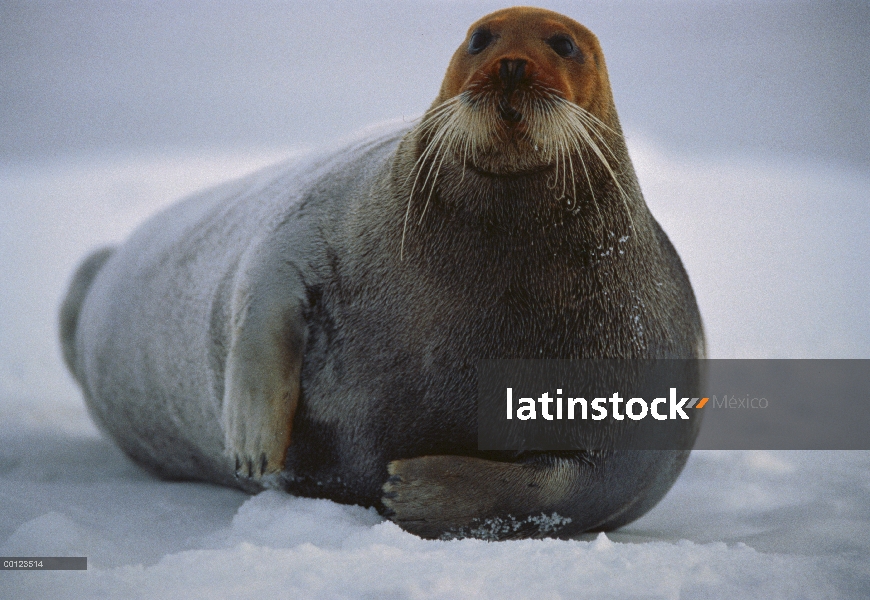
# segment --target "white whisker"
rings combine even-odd
[[[423,224],[445,164],[452,162],[461,168],[459,183],[465,182],[468,165],[477,166],[494,156],[518,167],[548,165],[553,170],[546,176],[546,187],[551,190],[555,200],[562,201],[568,210],[575,211],[579,205],[578,182],[584,179],[601,225],[605,224],[599,201],[604,199],[596,191],[592,181],[603,175],[611,181],[622,204],[630,227],[634,228],[630,198],[621,181],[625,173],[615,171],[612,165],[622,164],[612,145],[613,137],[622,135],[589,112],[562,97],[556,90],[540,87],[523,96],[512,106],[520,118],[520,128],[510,128],[500,113],[499,102],[503,100],[496,92],[471,88],[430,110],[418,127],[418,137],[425,142],[405,180],[405,185],[411,182],[402,229],[400,259],[404,258],[404,245],[408,232],[411,208],[415,198],[425,193],[426,198],[416,226]],[[506,145],[520,143],[528,146],[525,154]],[[597,163],[603,173],[593,169]]]

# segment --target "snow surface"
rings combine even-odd
[[[290,150],[233,155],[159,155],[0,163],[0,536],[0,556],[88,556],[88,572],[0,572],[0,598],[160,597],[443,598],[867,598],[870,588],[870,452],[695,452],[674,488],[651,513],[617,532],[569,541],[425,541],[404,532],[370,510],[268,491],[256,496],[204,484],[155,480],[132,464],[91,425],[78,392],[61,364],[55,314],[72,269],[91,247],[122,238],[141,220],[177,197],[277,160]],[[870,317],[867,310],[870,237],[870,176],[862,171],[777,160],[763,156],[689,158],[664,152],[654,142],[629,136],[629,143],[647,200],[680,252],[694,284],[706,327],[711,358],[870,358]]]

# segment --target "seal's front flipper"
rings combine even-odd
[[[222,418],[225,437],[225,452],[234,464],[236,476],[253,479],[268,485],[268,476],[276,474],[283,468],[287,450],[291,441],[292,423],[299,397],[301,364],[305,341],[305,329],[299,283],[295,272],[286,264],[275,264],[272,269],[268,263],[260,260],[242,267],[233,288],[230,342],[226,365]]]
[[[576,505],[576,494],[589,479],[588,464],[575,458],[544,457],[522,463],[499,462],[463,456],[427,456],[393,461],[388,466],[390,477],[385,485],[382,500],[389,518],[408,531],[427,539],[474,537],[492,540],[533,537],[560,537],[584,530],[589,524],[579,522],[568,508]]]

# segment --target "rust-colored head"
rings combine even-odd
[[[474,95],[488,94],[503,96],[501,115],[508,121],[520,121],[521,115],[514,112],[521,108],[524,95],[554,93],[586,110],[605,123],[609,123],[612,100],[603,54],[596,36],[582,25],[569,18],[554,12],[537,8],[517,7],[497,11],[482,18],[470,27],[466,39],[453,55],[434,107],[464,92]]]
[[[437,159],[437,164],[456,164],[490,174],[511,176],[555,169],[567,177],[566,169],[574,165],[604,164],[603,151],[614,146],[611,136],[620,136],[603,55],[596,37],[585,27],[560,14],[538,8],[511,8],[491,13],[471,26],[466,39],[453,56],[438,96],[417,130],[419,171],[422,165]]]

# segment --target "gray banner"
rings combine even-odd
[[[827,450],[870,449],[870,360],[616,360],[552,361],[522,360],[478,362],[478,441],[481,451],[530,451],[642,449],[682,450],[687,449],[822,449]]]
[[[0,570],[87,570],[87,557],[0,557]]]

